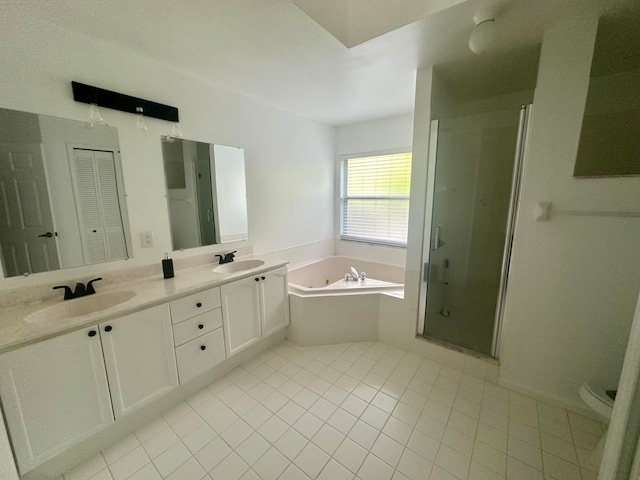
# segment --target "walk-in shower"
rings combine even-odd
[[[497,357],[499,332],[509,265],[527,124],[530,107],[512,109],[432,121],[423,256],[424,264],[419,332],[427,338]]]

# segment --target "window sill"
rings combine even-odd
[[[360,239],[348,237],[340,237],[339,240],[341,241],[355,243],[365,244],[370,246],[379,247],[395,248],[400,249],[406,250],[407,246],[406,244],[388,243],[373,241],[365,239]]]

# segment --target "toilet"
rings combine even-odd
[[[610,421],[616,394],[616,390],[607,390],[590,382],[586,382],[579,388],[579,394],[582,400],[594,411],[601,421],[608,425]],[[605,431],[597,445],[590,456],[590,461],[596,466],[600,464],[608,431]]]

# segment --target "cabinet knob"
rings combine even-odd
[[[261,276],[261,280],[265,280],[266,277],[265,276]]]
[[[204,325],[202,324],[198,324],[198,328],[201,329],[205,328],[204,327]]]
[[[107,333],[108,332],[112,331],[112,326],[108,325],[104,327],[104,329]]]
[[[200,302],[196,303],[196,307],[199,308],[203,307],[202,306],[202,304],[203,303]]]
[[[88,332],[88,336],[90,337],[94,337],[95,336],[97,332],[95,330],[91,330]]]
[[[203,344],[200,348],[202,351],[206,350],[206,346],[204,345]]]
[[[256,278],[254,279],[256,282],[260,280],[259,279],[258,277],[254,277]]]

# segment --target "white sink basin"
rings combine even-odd
[[[249,260],[233,262],[220,265],[214,268],[212,272],[219,273],[234,273],[247,270],[258,267],[264,265],[264,261],[255,259],[256,260]]]
[[[29,323],[35,323],[43,321],[53,321],[86,315],[124,303],[134,297],[137,293],[130,291],[120,291],[101,294],[94,294],[79,298],[65,301],[38,311],[27,316],[23,319]]]

